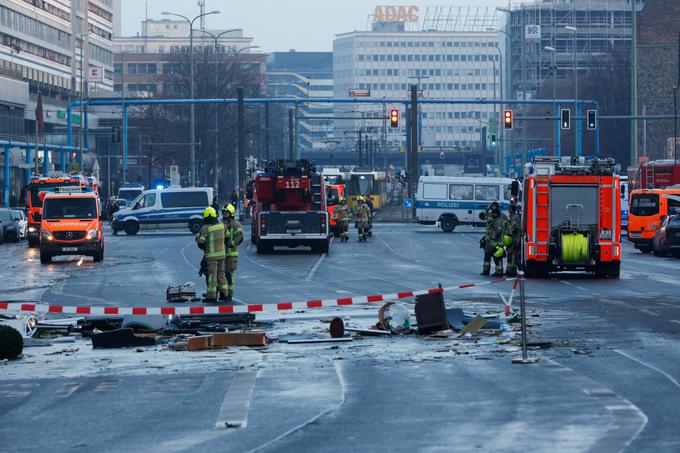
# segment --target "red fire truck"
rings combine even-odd
[[[535,157],[532,163],[525,167],[523,199],[523,225],[522,258],[526,276],[544,276],[551,272],[575,270],[584,270],[602,277],[618,277],[620,273],[621,252],[620,235],[620,179],[616,173],[613,159],[599,159],[588,161],[579,158]]]
[[[264,171],[256,173],[255,179],[250,182],[247,194],[252,211],[251,242],[256,245],[258,253],[272,252],[275,246],[285,246],[289,247],[308,246],[315,252],[327,253],[329,248],[329,216],[326,210],[326,197],[324,181],[321,175],[311,163],[305,160],[286,161],[282,160],[266,162]]]
[[[54,189],[58,187],[83,186],[84,182],[81,178],[68,176],[60,177],[49,177],[38,176],[31,178],[26,191],[27,197],[28,218],[27,241],[29,247],[38,247],[40,238],[41,213],[43,202],[41,195],[40,197],[41,192],[46,192]]]
[[[635,172],[631,189],[629,190],[640,189],[661,189],[680,184],[680,163],[673,160],[657,160],[646,162],[641,164]]]

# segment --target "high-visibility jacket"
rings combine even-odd
[[[225,246],[225,226],[221,223],[217,223],[211,225],[207,224],[203,226],[197,235],[196,240],[199,245],[204,251],[204,256],[207,261],[224,259],[226,257]]]
[[[227,256],[238,256],[238,247],[243,241],[243,230],[241,224],[236,219],[230,218],[229,220],[222,222],[225,227],[225,242],[227,249]]]

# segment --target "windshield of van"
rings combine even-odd
[[[651,216],[659,213],[659,195],[652,193],[638,193],[640,194],[635,194],[631,197],[630,208],[630,214],[637,216]]]
[[[97,217],[96,202],[94,198],[72,197],[68,198],[46,198],[43,210],[43,218],[47,220],[52,219],[93,219]]]

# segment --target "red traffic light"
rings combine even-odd
[[[399,111],[396,109],[391,109],[390,114],[390,124],[392,128],[396,128],[399,127]]]
[[[509,130],[513,128],[513,114],[512,110],[505,110],[503,119],[504,129],[505,129]]]

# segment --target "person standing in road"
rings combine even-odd
[[[506,229],[506,225],[507,217],[500,212],[500,208],[498,202],[492,202],[486,212],[479,216],[486,221],[486,231],[485,235],[480,242],[480,246],[484,249],[484,253],[483,270],[480,275],[490,275],[491,259],[493,257],[495,268],[494,277],[503,277],[503,256],[506,254],[503,246],[503,235]]]
[[[225,263],[225,274],[228,290],[226,301],[232,301],[235,286],[235,273],[237,269],[238,261],[238,247],[243,241],[243,230],[242,226],[235,218],[236,209],[231,203],[224,206],[222,210],[222,219],[225,229],[225,244],[227,252]]]
[[[504,236],[504,240],[508,256],[507,261],[507,266],[505,275],[509,277],[517,277],[517,264],[519,260],[521,239],[521,219],[520,215],[517,211],[517,207],[513,204],[508,208],[509,218],[506,224],[507,228]]]
[[[339,205],[335,209],[333,212],[333,219],[340,228],[340,234],[341,242],[349,241],[349,233],[348,228],[350,220],[350,213],[348,208],[346,204],[346,199],[342,198]]]
[[[202,302],[216,302],[218,290],[220,294],[220,300],[226,300],[228,296],[228,288],[225,273],[225,228],[224,223],[218,222],[216,210],[209,206],[204,211],[204,224],[197,235],[196,240],[198,247],[204,251],[204,255],[207,265],[207,278],[208,282],[206,296]]]
[[[364,242],[367,240],[368,222],[368,210],[364,206],[364,202],[363,197],[357,197],[357,204],[353,210],[353,214],[356,220],[355,225],[357,229],[359,238],[359,242]]]
[[[366,235],[370,237],[372,234],[373,209],[373,204],[372,200],[370,196],[366,197],[365,202],[363,205],[367,212],[368,220]]]

